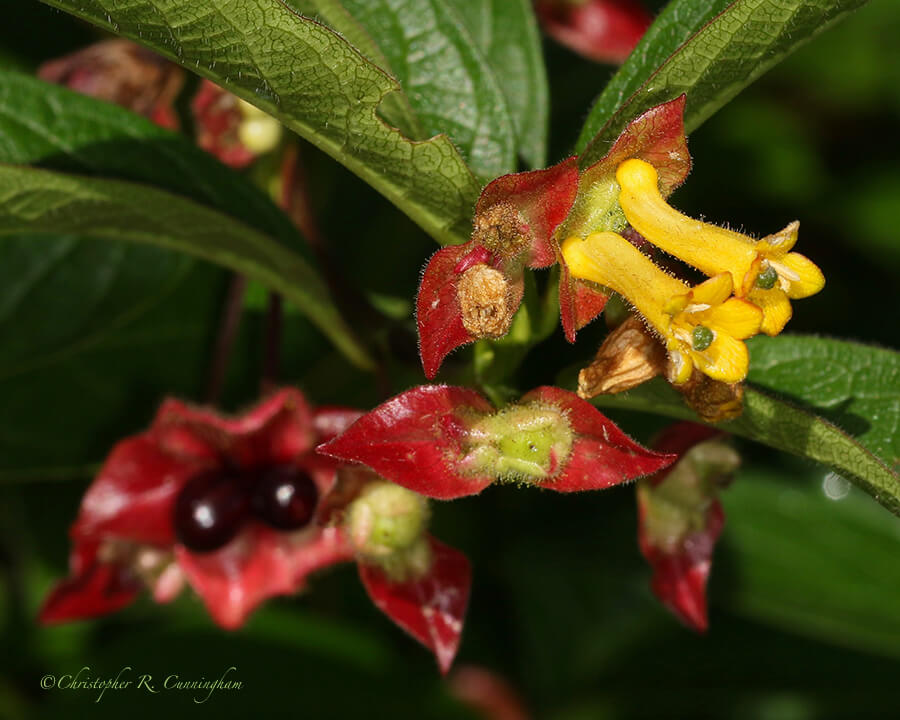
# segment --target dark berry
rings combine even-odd
[[[257,518],[266,524],[278,530],[295,530],[307,526],[313,518],[318,500],[318,489],[311,476],[301,469],[291,466],[285,465],[258,469],[258,476],[252,480],[252,509]]]
[[[195,552],[209,552],[219,549],[235,537],[248,518],[250,505],[245,483],[237,474],[215,470],[196,475],[186,483],[176,499],[174,511],[174,527],[177,538],[188,549]]]

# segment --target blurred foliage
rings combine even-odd
[[[900,716],[894,681],[900,669],[900,527],[893,516],[822,468],[739,441],[746,465],[723,498],[728,519],[711,580],[711,630],[704,638],[683,629],[651,598],[647,570],[636,548],[633,492],[629,487],[573,497],[503,487],[435,508],[435,534],[471,555],[475,585],[459,662],[481,664],[507,677],[536,716],[564,720],[665,717],[801,720]],[[53,578],[66,572],[67,531],[93,465],[117,439],[144,426],[164,394],[202,400],[211,344],[228,277],[220,270],[156,249],[128,249],[141,259],[141,272],[117,277],[113,304],[92,300],[103,312],[82,326],[69,318],[54,335],[54,317],[65,318],[64,289],[92,266],[88,243],[69,266],[47,265],[54,281],[17,308],[15,323],[0,310],[3,467],[29,457],[41,471],[0,487],[0,607],[4,651],[0,666],[0,718],[191,716],[198,712],[221,718],[253,716],[463,718],[471,715],[449,696],[428,655],[372,609],[351,566],[318,577],[309,594],[268,603],[236,634],[218,630],[190,596],[164,608],[147,601],[102,621],[52,628],[36,627],[35,613]],[[672,202],[687,213],[763,235],[800,218],[800,250],[814,257],[829,279],[825,292],[796,306],[791,330],[897,346],[895,274],[900,263],[900,45],[900,3],[875,0],[847,21],[822,35],[738,96],[689,139],[696,169]],[[424,260],[436,247],[431,239],[369,187],[309,145],[301,150],[327,251],[352,286],[392,310],[373,327],[388,376],[384,388],[340,358],[300,313],[287,312],[282,380],[300,385],[314,401],[369,407],[390,393],[421,382],[409,305]],[[0,33],[0,66],[27,69],[99,37],[92,29],[34,1],[8,6]],[[233,664],[245,688],[198,705],[182,692],[150,695],[108,691],[97,704],[95,691],[42,691],[39,678],[90,666],[95,675],[113,676],[125,665],[140,673],[212,678]],[[570,152],[585,114],[612,72],[545,41],[551,100],[550,162]],[[231,409],[251,403],[258,389],[265,310],[255,301],[244,315],[224,397]],[[571,348],[558,332],[527,354],[514,382],[522,389],[552,381],[558,367],[590,357],[604,329],[595,322]],[[665,422],[661,418],[609,411],[627,430],[645,440]],[[17,330],[24,317],[43,347],[56,348],[38,362],[22,355]],[[16,242],[1,247],[3,283],[16,282]],[[133,301],[158,275],[165,278],[143,304]],[[456,354],[457,373],[473,356],[469,348]]]

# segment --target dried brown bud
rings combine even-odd
[[[744,387],[742,383],[728,384],[711,378],[695,369],[689,380],[685,384],[673,386],[683,395],[688,406],[692,408],[704,422],[715,423],[736,418],[741,415],[743,408]]]
[[[524,251],[528,243],[527,226],[522,219],[518,211],[511,203],[501,202],[476,215],[474,223],[472,238],[491,252],[502,257],[512,257]]]
[[[468,269],[461,275],[458,285],[458,294],[464,328],[475,337],[489,337],[498,338],[504,336],[508,331],[515,313],[515,307],[511,300],[510,283],[503,273],[484,264],[478,264]]]
[[[89,46],[80,51],[45,63],[38,70],[38,76],[47,81],[63,85],[83,94],[118,104],[151,119],[164,127],[175,128],[178,122],[172,105],[183,84],[183,71],[175,64],[136,44],[126,40],[109,40]]]
[[[660,342],[645,326],[640,318],[632,315],[608,335],[591,364],[580,372],[577,394],[585,400],[600,394],[614,394],[628,390],[662,373],[666,363],[666,354]]]

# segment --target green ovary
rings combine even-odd
[[[511,407],[481,421],[473,430],[470,436],[467,458],[472,470],[497,476],[500,480],[519,480],[525,482],[543,480],[557,475],[568,459],[572,444],[572,432],[566,417],[554,408],[527,405]]]

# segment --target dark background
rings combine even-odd
[[[710,582],[711,629],[704,638],[685,630],[656,603],[648,589],[649,572],[636,549],[633,489],[625,488],[570,497],[500,486],[480,496],[435,507],[434,534],[468,553],[474,564],[474,588],[458,665],[475,664],[496,671],[514,686],[535,716],[558,719],[671,717],[798,720],[900,716],[900,523],[866,496],[841,486],[821,467],[742,443],[746,464],[723,497],[728,519]],[[446,692],[430,656],[374,610],[350,566],[317,577],[308,595],[269,601],[239,633],[221,632],[187,593],[171,607],[157,607],[149,599],[104,620],[52,628],[37,627],[34,615],[53,580],[66,573],[67,531],[92,471],[115,439],[143,428],[165,393],[201,400],[215,326],[228,277],[216,269],[149,248],[130,256],[134,268],[181,267],[176,280],[159,289],[150,270],[134,270],[154,301],[124,321],[107,305],[78,332],[96,339],[87,345],[51,333],[56,313],[68,313],[66,289],[94,265],[87,251],[13,314],[0,308],[0,449],[0,633],[0,717],[246,716],[447,718],[472,716]],[[803,48],[724,108],[689,139],[695,170],[672,202],[687,213],[762,235],[801,219],[800,251],[814,258],[829,279],[824,293],[796,304],[790,330],[896,346],[900,211],[900,3],[875,0],[856,15]],[[397,317],[380,335],[390,359],[391,393],[421,382],[409,312],[421,265],[435,246],[422,232],[367,186],[306,144],[302,150],[322,231],[347,283],[392,309]],[[369,407],[382,399],[368,377],[349,369],[298,314],[288,311],[282,380],[301,386],[314,401]],[[0,34],[0,63],[24,69],[97,39],[92,30],[33,1],[6,6]],[[551,162],[567,154],[590,105],[613,69],[588,63],[546,41],[552,99]],[[232,664],[244,688],[195,705],[190,693],[107,692],[41,691],[40,677],[90,667],[92,676],[110,677],[129,665],[135,674],[213,679]],[[255,400],[263,334],[262,291],[253,289],[230,368],[225,405],[234,410]],[[572,348],[557,334],[530,353],[516,379],[522,389],[552,381],[561,367],[590,357],[603,328],[598,322]],[[14,282],[31,261],[16,240],[0,245],[0,282]],[[609,414],[646,441],[662,420],[625,413]],[[39,353],[22,350],[36,326],[48,335]]]

